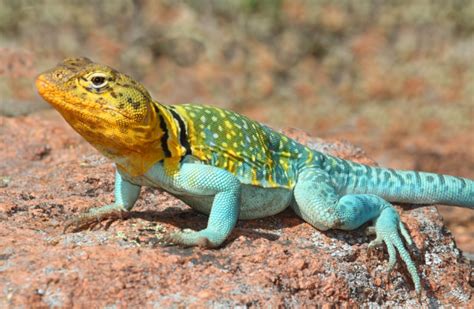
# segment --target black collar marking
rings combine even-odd
[[[180,134],[179,138],[180,140],[180,144],[184,147],[186,151],[185,155],[191,155],[192,153],[190,145],[188,140],[188,136],[185,124],[181,116],[175,111],[171,108],[169,109],[173,117],[178,123],[180,130]]]
[[[160,122],[160,127],[163,132],[163,134],[160,141],[161,142],[161,146],[163,150],[165,157],[171,157],[172,155],[170,151],[167,143],[169,135],[167,127],[163,117],[157,106],[153,103],[152,105],[159,118]]]

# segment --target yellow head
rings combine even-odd
[[[162,159],[163,155],[160,144],[160,139],[164,133],[159,121],[165,121],[158,114],[160,107],[154,102],[145,87],[128,76],[107,66],[95,63],[86,58],[68,58],[54,68],[39,75],[36,81],[36,86],[41,96],[59,111],[68,123],[91,144],[131,174],[141,174],[153,163]]]

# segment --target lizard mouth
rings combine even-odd
[[[43,73],[36,78],[35,85],[39,93],[42,97],[46,99],[48,96],[48,90],[50,90],[52,88],[46,77],[45,77]]]
[[[119,109],[108,107],[104,107],[103,110],[104,110],[118,114],[123,117],[131,121],[133,121],[133,118],[131,116],[127,115],[119,110]]]
[[[42,93],[44,89],[48,87],[48,83],[45,79],[44,75],[39,75],[36,79],[35,83],[36,87],[40,93],[40,94]]]
[[[40,95],[44,99],[50,104],[54,106],[64,105],[62,101],[58,99],[61,97],[59,89],[58,90],[51,81],[49,81],[47,74],[43,73],[36,78],[35,85]]]

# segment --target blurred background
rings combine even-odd
[[[474,1],[470,0],[404,0],[392,1],[370,0],[351,1],[301,0],[162,0],[66,1],[44,0],[0,0],[0,114],[9,117],[23,117],[49,109],[36,94],[33,83],[35,75],[69,56],[85,56],[123,71],[143,82],[155,98],[164,103],[203,103],[235,110],[276,128],[297,127],[319,137],[345,139],[364,148],[368,154],[382,164],[398,168],[427,170],[474,178]],[[443,213],[463,249],[474,252],[474,215],[472,211],[444,209]]]

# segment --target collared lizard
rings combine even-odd
[[[319,230],[337,229],[352,230],[371,220],[375,226],[376,238],[368,246],[385,243],[389,254],[389,270],[395,265],[397,250],[406,265],[417,291],[421,291],[421,283],[416,267],[404,245],[400,233],[409,245],[413,241],[390,202],[454,205],[474,209],[474,181],[465,178],[415,171],[404,171],[364,165],[340,159],[311,149],[266,126],[237,113],[215,107],[192,104],[164,105],[154,100],[144,86],[130,77],[104,65],[95,63],[86,58],[69,58],[37,78],[36,85],[41,96],[58,110],[68,123],[93,146],[116,164],[115,185],[115,203],[92,209],[68,222],[66,226],[74,225],[78,228],[83,228],[121,212],[130,211],[138,198],[141,186],[159,187],[177,197],[196,210],[209,215],[208,226],[200,231],[179,231],[165,235],[165,239],[171,243],[189,246],[218,247],[224,242],[235,226],[238,219],[253,219],[271,216],[291,207],[298,216]]]

